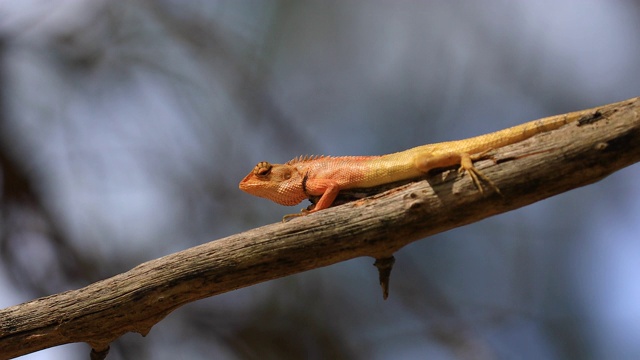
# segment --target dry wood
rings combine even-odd
[[[493,160],[480,161],[475,165],[501,189],[503,197],[490,190],[481,195],[467,176],[460,176],[454,171],[446,171],[428,177],[424,180],[400,186],[380,194],[283,223],[269,225],[214,241],[144,263],[126,272],[79,289],[49,296],[0,310],[0,358],[8,358],[71,342],[85,342],[98,352],[105,350],[110,342],[129,331],[146,335],[150,328],[175,309],[190,302],[243,287],[362,256],[371,256],[377,259],[390,258],[394,252],[413,241],[532,203],[568,190],[595,182],[618,170],[640,160],[640,97],[600,107],[579,121],[493,152]]]

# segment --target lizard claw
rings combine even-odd
[[[282,221],[283,223],[287,222],[292,219],[295,218],[304,216],[310,213],[311,213],[311,211],[307,209],[302,209],[300,213],[288,214],[284,216],[283,215]]]
[[[474,156],[473,157],[467,154],[462,154],[461,159],[460,168],[458,169],[458,173],[463,173],[466,171],[471,177],[473,182],[480,193],[484,195],[484,189],[482,185],[482,182],[489,184],[498,194],[502,196],[502,194],[500,190],[494,182],[483,174],[478,170],[477,170],[473,164],[473,160],[481,157],[485,155],[489,150],[483,152]]]

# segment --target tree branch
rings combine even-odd
[[[413,241],[532,203],[568,190],[595,182],[624,167],[640,161],[640,97],[592,109],[578,122],[496,150],[492,155],[494,160],[479,161],[475,165],[501,189],[503,196],[487,190],[484,195],[477,191],[468,176],[462,176],[450,170],[429,176],[425,180],[402,185],[385,192],[284,223],[272,224],[214,241],[144,263],[126,272],[77,290],[64,292],[0,310],[0,358],[8,358],[71,342],[87,342],[96,352],[105,351],[113,340],[130,331],[146,335],[150,328],[178,307],[196,300],[255,284],[362,256],[371,256],[377,259],[389,259],[394,252]]]

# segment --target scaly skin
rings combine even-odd
[[[495,132],[462,140],[437,143],[420,146],[400,152],[379,156],[347,156],[341,157],[319,156],[298,157],[284,164],[271,164],[267,162],[260,162],[239,184],[240,189],[253,195],[268,199],[282,205],[293,206],[312,196],[321,196],[313,210],[307,212],[313,212],[328,208],[334,201],[340,190],[347,189],[373,187],[397,181],[424,176],[431,169],[460,165],[460,171],[468,171],[479,191],[483,191],[480,178],[488,182],[499,193],[497,188],[473,166],[473,161],[481,158],[489,151],[524,140],[538,134],[554,130],[566,124],[595,113],[595,108],[562,115],[552,116]]]

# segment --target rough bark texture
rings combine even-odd
[[[640,160],[640,98],[602,106],[580,121],[493,152],[491,160],[477,162],[476,166],[501,189],[503,197],[488,188],[482,195],[468,178],[449,170],[432,175],[423,180],[395,187],[389,191],[283,223],[269,225],[214,241],[144,263],[126,272],[79,289],[49,296],[0,310],[0,358],[8,358],[71,342],[85,342],[98,352],[105,350],[112,341],[129,331],[147,334],[151,327],[176,308],[193,301],[243,287],[362,256],[371,256],[377,259],[389,258],[395,251],[416,240],[497,214],[521,207],[565,191],[595,182],[618,170]]]

